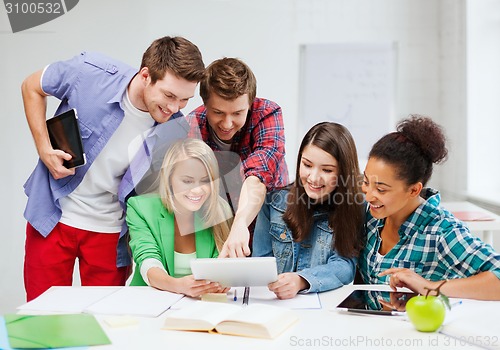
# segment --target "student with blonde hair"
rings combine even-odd
[[[190,296],[198,296],[211,292],[220,292],[224,290],[217,282],[210,282],[203,280],[195,280],[191,274],[190,260],[194,258],[212,258],[217,257],[229,233],[232,214],[227,203],[219,194],[219,171],[217,161],[212,150],[201,140],[188,138],[174,143],[165,155],[160,174],[160,188],[158,194],[149,194],[133,197],[128,200],[126,220],[130,230],[130,245],[136,268],[131,285],[148,285],[163,290],[184,294]]]

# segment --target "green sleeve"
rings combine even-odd
[[[140,206],[140,202],[137,197],[131,197],[127,203],[127,210],[126,221],[129,228],[130,240],[130,246],[134,260],[136,264],[136,269],[140,269],[142,262],[148,258],[152,258],[164,263],[164,259],[162,257],[161,250],[148,223]]]

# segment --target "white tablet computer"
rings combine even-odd
[[[217,282],[226,287],[238,287],[265,286],[270,283],[276,281],[278,277],[276,261],[275,257],[249,257],[247,258],[203,258],[191,260],[191,269],[195,279],[204,279]]]

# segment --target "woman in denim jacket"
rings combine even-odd
[[[276,256],[279,278],[268,286],[280,299],[292,298],[299,292],[320,292],[337,288],[352,281],[354,277],[357,257],[362,246],[361,236],[363,224],[363,198],[359,185],[360,174],[356,149],[351,135],[347,129],[340,124],[323,121],[310,129],[303,139],[299,149],[295,182],[287,188],[270,192],[258,216],[253,239],[253,256]]]

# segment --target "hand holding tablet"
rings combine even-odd
[[[78,121],[77,113],[75,109],[71,109],[46,121],[48,131],[51,144],[54,149],[58,149],[70,154],[73,158],[68,161],[64,161],[63,165],[67,168],[71,168],[81,166],[85,164],[85,157]]]

